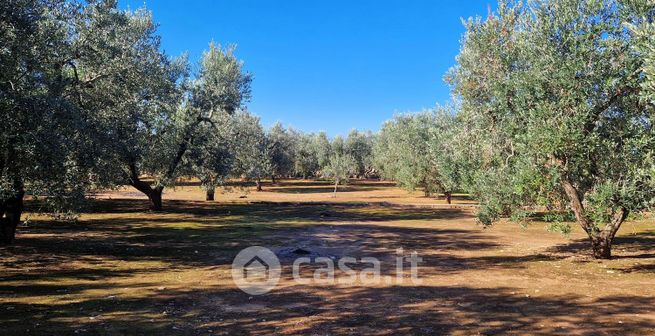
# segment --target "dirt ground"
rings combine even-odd
[[[77,222],[59,222],[30,213],[14,245],[0,249],[0,329],[3,335],[270,335],[274,334],[337,335],[453,334],[458,335],[524,334],[637,335],[655,334],[655,221],[649,217],[624,223],[617,239],[612,260],[597,261],[587,257],[587,242],[578,228],[568,237],[545,231],[545,223],[535,222],[525,229],[514,223],[500,223],[486,230],[475,223],[471,201],[457,194],[452,208],[442,200],[402,191],[385,182],[360,181],[342,189],[334,199],[329,184],[306,181],[285,181],[276,186],[266,185],[264,193],[235,186],[228,192],[217,194],[217,202],[204,202],[204,192],[192,183],[164,193],[166,211],[155,213],[147,211],[147,202],[134,190],[126,189],[100,194]],[[381,260],[383,277],[395,277],[394,261],[399,248],[423,257],[418,269],[419,283],[412,283],[407,276],[400,281],[369,284],[320,281],[301,285],[291,279],[291,258],[282,258],[282,278],[277,287],[265,295],[253,296],[240,291],[231,280],[231,262],[241,249],[255,245],[265,246],[276,251],[303,249],[332,258],[349,257],[374,257]],[[312,272],[315,267],[307,264],[303,272]],[[336,273],[337,280],[346,274]]]

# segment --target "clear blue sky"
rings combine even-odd
[[[463,29],[461,18],[487,14],[487,4],[495,5],[496,0],[279,0],[210,0],[174,1],[150,0],[145,2],[158,23],[164,49],[173,56],[188,51],[191,60],[196,60],[211,40],[221,44],[238,44],[237,56],[245,62],[245,68],[254,74],[252,101],[248,104],[249,110],[261,117],[264,125],[269,126],[278,121],[305,131],[327,131],[330,136],[345,135],[352,128],[377,131],[383,122],[397,113],[421,110],[449,100],[449,89],[442,79],[458,52]],[[120,0],[121,7],[134,9],[145,5],[143,0]]]

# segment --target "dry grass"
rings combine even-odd
[[[534,223],[526,230],[513,223],[501,223],[487,230],[477,226],[468,207],[411,208],[408,204],[440,205],[443,201],[422,197],[379,182],[362,182],[350,186],[333,199],[329,185],[291,180],[277,186],[266,186],[263,193],[236,189],[218,196],[219,203],[202,202],[203,192],[192,184],[166,193],[166,212],[149,213],[145,201],[131,190],[112,192],[93,202],[93,207],[76,223],[53,222],[46,218],[32,217],[14,245],[0,250],[0,329],[6,335],[100,334],[107,335],[182,334],[186,335],[223,334],[372,334],[376,335],[399,334],[650,334],[655,333],[655,225],[650,218],[626,224],[619,233],[613,261],[595,261],[586,256],[586,240],[578,229],[569,238],[544,230],[545,223]],[[254,244],[273,248],[310,247],[338,256],[373,256],[390,263],[397,248],[418,252],[424,259],[418,272],[423,283],[382,284],[371,286],[320,283],[301,285],[290,280],[288,261],[283,260],[284,276],[279,286],[267,295],[252,297],[238,290],[231,281],[230,264],[238,251]],[[460,197],[455,200],[460,206],[471,203]],[[391,267],[382,266],[383,274],[391,274]]]

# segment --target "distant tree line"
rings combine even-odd
[[[277,124],[267,130],[245,107],[251,96],[251,77],[231,48],[212,43],[193,67],[186,56],[171,58],[162,51],[151,14],[145,10],[119,10],[115,0],[81,2],[48,0],[10,0],[0,3],[0,239],[7,244],[14,238],[26,194],[41,201],[43,211],[63,215],[74,213],[89,191],[130,185],[146,195],[153,211],[162,210],[162,192],[182,177],[198,178],[209,200],[215,199],[215,190],[231,178],[244,178],[262,189],[262,181],[283,178],[328,178],[337,187],[353,177],[390,179],[409,190],[421,190],[428,196],[441,193],[449,204],[455,192],[466,192],[481,203],[477,219],[487,226],[505,216],[521,221],[543,208],[570,213],[589,236],[594,257],[609,258],[614,235],[629,215],[651,210],[655,200],[655,23],[655,3],[642,0],[539,0],[526,3],[500,1],[496,14],[468,20],[457,64],[445,75],[455,97],[451,105],[413,114],[399,115],[385,123],[378,134],[353,130],[347,137],[330,138],[324,133],[305,133]],[[571,228],[558,222],[552,228],[566,232]]]

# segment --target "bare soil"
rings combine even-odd
[[[75,223],[58,222],[32,213],[12,246],[0,248],[0,329],[3,335],[167,335],[350,335],[443,334],[468,335],[517,334],[642,335],[655,334],[655,223],[652,218],[634,219],[623,226],[616,241],[613,260],[598,261],[589,258],[587,240],[577,227],[569,237],[545,231],[545,223],[534,222],[526,228],[505,221],[486,229],[475,223],[473,202],[457,194],[451,207],[442,200],[403,191],[383,182],[360,181],[343,188],[334,199],[327,182],[285,181],[275,186],[265,185],[263,193],[235,184],[229,192],[217,193],[217,202],[204,202],[204,192],[193,182],[165,193],[165,212],[149,213],[145,199],[134,190],[126,189],[99,194],[89,210]],[[382,261],[383,283],[373,284],[320,281],[308,284],[297,284],[291,277],[292,257],[282,257],[283,276],[277,287],[268,294],[254,297],[239,290],[231,280],[231,262],[241,249],[257,244],[278,252],[304,249],[314,257],[375,257]],[[420,283],[413,283],[407,276],[397,283],[394,260],[400,247],[406,253],[415,252],[423,258],[418,270]],[[317,267],[307,264],[302,272],[310,273]],[[345,275],[337,272],[337,280]]]

